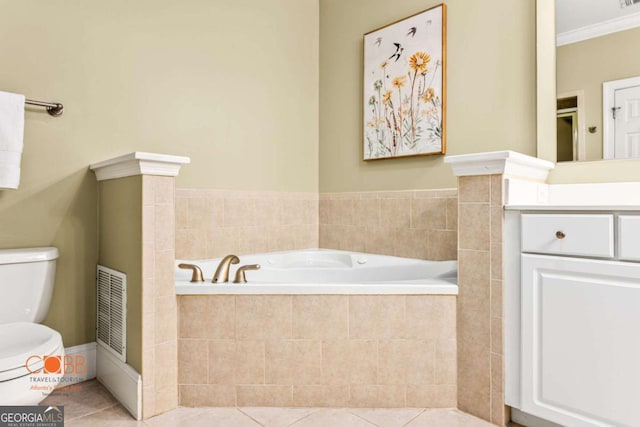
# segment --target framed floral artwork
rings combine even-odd
[[[364,160],[369,160],[426,155],[445,154],[445,126],[446,28],[446,4],[442,4],[370,32],[364,35]]]

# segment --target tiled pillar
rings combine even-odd
[[[136,251],[142,254],[138,261],[142,265],[130,265],[125,273],[139,275],[135,281],[141,280],[141,285],[135,289],[136,295],[129,299],[127,309],[130,316],[142,317],[142,323],[137,323],[139,330],[127,329],[127,333],[140,340],[135,347],[141,349],[140,354],[136,355],[141,370],[142,384],[142,394],[138,396],[138,404],[143,414],[133,414],[141,418],[147,418],[178,407],[177,342],[177,304],[174,281],[175,243],[175,180],[181,165],[189,162],[188,158],[147,153],[132,153],[121,157],[91,165],[99,181],[114,180],[140,175],[142,180],[135,180],[138,190],[131,193],[138,195],[138,200],[127,199],[127,203],[138,204],[139,208],[131,211],[141,212],[140,217],[127,219],[136,222],[141,226],[130,228],[141,235],[131,236],[128,241],[120,244],[142,244]],[[118,251],[118,247],[108,249]],[[142,306],[135,307],[136,302]],[[99,220],[106,221],[107,217]]]
[[[459,293],[457,303],[458,407],[462,410],[503,427],[509,420],[508,409],[505,405],[504,388],[504,337],[503,234],[504,206],[503,191],[504,181],[506,177],[543,182],[553,164],[513,152],[506,151],[447,157],[445,161],[451,164],[454,172],[458,178],[459,214],[458,229]]]

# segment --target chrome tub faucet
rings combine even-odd
[[[237,264],[240,262],[239,258],[235,255],[226,255],[220,262],[216,270],[212,279],[212,283],[224,283],[229,281],[229,276],[230,268],[231,264]]]

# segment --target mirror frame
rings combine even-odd
[[[537,157],[555,163],[557,159],[556,144],[556,45],[555,0],[536,0],[536,43],[537,59],[536,63],[537,105]]]

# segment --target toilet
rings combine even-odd
[[[46,398],[61,381],[64,371],[64,348],[61,335],[57,331],[38,323],[44,320],[49,308],[53,291],[58,250],[52,247],[9,249],[0,250],[0,405],[36,405]]]

